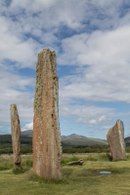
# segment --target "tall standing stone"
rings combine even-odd
[[[111,128],[108,132],[107,136],[107,140],[109,145],[110,151],[110,153],[112,160],[122,160],[126,159],[125,145],[124,138],[124,126],[122,121],[120,120],[118,120],[113,128]]]
[[[44,178],[45,179],[60,179],[61,175],[61,167],[60,163],[61,157],[61,146],[59,126],[59,120],[58,97],[58,80],[56,68],[56,55],[54,51],[50,51],[49,49],[44,49],[39,53],[38,57],[38,61],[36,67],[36,87],[34,105],[34,109],[33,132],[33,169],[35,173],[39,176]]]
[[[14,104],[13,103],[10,107],[11,117],[11,127],[12,139],[13,155],[14,164],[15,168],[17,168],[21,167],[21,163],[20,148],[20,137],[21,133],[20,122],[18,113],[17,106]]]

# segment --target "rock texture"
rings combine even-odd
[[[61,157],[61,144],[59,128],[59,124],[58,99],[58,81],[56,67],[56,55],[54,51],[50,51],[49,49],[44,49],[39,53],[38,58],[38,62],[36,66],[36,88],[34,104],[34,109],[33,132],[33,169],[36,174],[45,179],[60,179],[61,175],[61,167],[60,163]]]
[[[20,137],[21,133],[20,122],[18,113],[17,106],[14,104],[13,103],[10,107],[11,117],[11,127],[12,139],[13,155],[14,165],[17,169],[17,167],[21,167],[21,163],[20,148]]]
[[[125,145],[124,138],[124,129],[123,122],[120,120],[118,120],[113,128],[111,128],[108,132],[107,136],[107,140],[109,145],[110,151],[110,155],[113,161],[114,160],[122,160],[126,159]]]
[[[84,162],[82,159],[77,161],[72,161],[66,164],[69,165],[71,166],[72,165],[81,165],[82,166]]]

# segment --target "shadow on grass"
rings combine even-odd
[[[13,174],[17,174],[16,175],[24,173],[28,171],[30,169],[26,167],[27,168],[19,167],[14,167],[12,170]]]
[[[63,178],[56,180],[58,179],[48,179],[48,180],[36,175],[33,171],[32,169],[28,171],[26,175],[27,179],[31,181],[40,183],[53,184],[63,184],[68,183],[66,179],[62,177]]]

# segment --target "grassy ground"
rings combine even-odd
[[[59,195],[117,195],[130,195],[130,155],[127,161],[113,162],[108,161],[106,154],[80,154],[70,155],[66,154],[68,155],[63,155],[62,164],[62,173],[63,177],[61,181],[57,182],[46,182],[39,178],[33,175],[31,170],[32,162],[31,156],[27,155],[22,157],[24,173],[18,174],[14,174],[12,171],[13,166],[12,165],[12,157],[7,155],[0,156],[0,195]],[[67,166],[67,162],[78,159],[83,159],[85,162],[83,166]],[[111,175],[105,176],[100,175],[100,170],[106,170],[111,171]]]

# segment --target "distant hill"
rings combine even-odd
[[[62,142],[62,148],[63,152],[68,153],[83,153],[94,152],[98,153],[103,152],[108,152],[108,145],[106,140],[95,138],[88,137],[80,135],[74,134],[70,134],[72,135],[64,136],[64,134],[61,138]],[[27,130],[29,131],[23,131],[21,134],[21,149],[22,153],[31,153],[32,151],[32,130]],[[6,153],[7,154],[12,153],[12,146],[11,142],[12,142],[10,134],[2,135],[1,133],[0,138],[0,154]],[[125,142],[127,147],[127,151],[130,151],[130,137],[126,137],[125,140]]]
[[[32,137],[32,130],[28,130],[26,131],[22,131],[22,136]]]
[[[61,137],[62,143],[65,146],[92,146],[99,145],[97,146],[107,145],[107,142],[105,140],[93,138],[90,138],[83,136],[75,134],[70,134],[72,135],[64,136]],[[26,143],[30,143],[32,140],[32,130],[26,130],[28,131],[23,131],[22,134],[21,138],[21,142],[25,144]],[[7,134],[8,135],[0,135],[0,143],[11,143],[11,135]]]
[[[130,136],[128,137],[126,137],[125,140],[126,146],[130,146]]]
[[[101,139],[93,138],[88,137],[75,134],[73,134],[66,136],[62,136],[62,141],[63,145],[76,146],[94,146],[99,145],[97,146],[102,145],[107,145],[107,142],[106,141]]]
[[[104,146],[102,145],[106,146],[107,145],[107,141],[102,139],[88,137],[80,135],[74,134],[70,134],[72,135],[64,136],[64,134],[61,138],[62,141],[62,145],[66,147],[67,146],[74,146],[72,147],[83,146],[83,147],[86,146],[90,147],[97,146]],[[32,141],[32,130],[28,130],[26,131],[22,131],[21,142],[24,144],[30,144]],[[0,137],[0,144],[9,143],[10,145],[11,141],[11,135],[9,134],[1,134]],[[126,146],[130,146],[130,136],[128,137],[126,137],[125,140]]]

